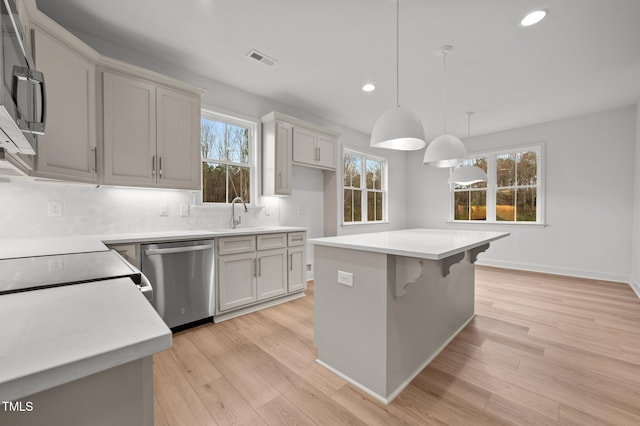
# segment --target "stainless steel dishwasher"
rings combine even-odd
[[[193,240],[158,244],[142,244],[141,268],[143,273],[152,284],[155,290],[153,305],[168,326],[173,329],[179,329],[212,317],[215,309],[214,272],[214,240]]]

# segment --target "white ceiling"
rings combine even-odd
[[[474,111],[472,134],[485,133],[637,103],[640,99],[640,0],[400,0],[400,103],[420,114],[429,140],[442,132],[442,57],[435,53],[446,43],[455,48],[447,58],[448,132],[462,137],[467,135],[466,111]],[[92,35],[151,57],[176,64],[207,77],[292,106],[369,134],[378,116],[395,104],[395,0],[38,0],[40,10],[73,31]],[[548,17],[535,27],[521,28],[518,21],[526,12],[539,8],[549,9]],[[244,56],[253,48],[279,61],[271,68]],[[359,89],[368,80],[377,84],[377,91],[366,94]]]

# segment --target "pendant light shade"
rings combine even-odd
[[[486,174],[483,170],[476,166],[466,165],[460,167],[453,171],[449,178],[448,183],[450,184],[469,185],[480,182],[486,182],[488,179]]]
[[[434,139],[427,147],[425,153],[423,162],[428,165],[436,167],[452,167],[460,164],[467,155],[465,146],[461,140],[453,135],[444,134]]]
[[[479,167],[470,165],[463,165],[452,172],[447,183],[451,184],[455,184],[468,186],[469,185],[480,182],[487,182],[488,180],[487,174]],[[468,138],[470,135],[470,119],[473,112],[467,112],[468,122]]]
[[[397,0],[396,5],[396,107],[387,111],[379,117],[374,126],[371,137],[370,144],[371,147],[408,151],[421,149],[426,145],[423,126],[419,118],[413,111],[400,107],[399,100],[399,4],[400,0]]]
[[[445,81],[443,85],[443,134],[432,141],[427,147],[425,151],[423,162],[428,165],[436,167],[452,167],[460,164],[467,155],[465,146],[460,139],[452,135],[446,133],[446,55],[451,52],[452,46],[443,46],[441,51],[443,58],[443,73]]]
[[[376,122],[371,135],[370,146],[374,147],[408,151],[421,149],[425,146],[423,126],[418,116],[412,111],[399,106],[385,112]]]

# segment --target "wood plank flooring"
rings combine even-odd
[[[622,284],[482,267],[476,270],[476,317],[428,367],[388,406],[379,403],[315,363],[316,350],[313,344],[313,284],[309,286],[307,297],[218,324],[209,324],[175,334],[173,348],[154,356],[155,425],[491,425],[500,424],[537,425],[640,425],[640,301],[627,285]]]

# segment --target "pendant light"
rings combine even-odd
[[[399,99],[399,8],[400,0],[397,0],[396,5],[396,107],[387,111],[379,117],[375,124],[371,135],[370,144],[371,147],[408,151],[421,149],[426,145],[423,126],[417,114],[410,110],[400,106]]]
[[[463,165],[453,171],[449,178],[448,184],[469,185],[480,182],[487,182],[488,178],[485,172],[480,167],[469,165]],[[470,119],[473,112],[467,112],[468,122],[468,137],[470,137]]]
[[[452,50],[452,46],[443,46],[440,51],[443,57],[443,73],[444,77],[443,90],[443,134],[434,139],[427,147],[425,153],[423,162],[428,165],[438,167],[452,167],[460,164],[467,155],[465,147],[460,139],[452,135],[446,134],[446,57]]]

